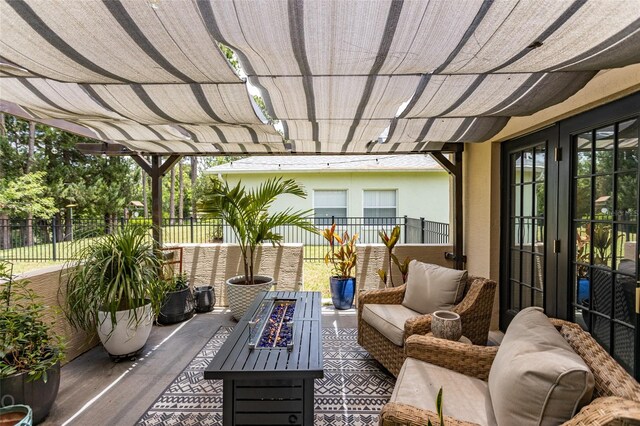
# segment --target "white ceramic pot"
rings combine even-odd
[[[116,324],[114,328],[108,312],[98,311],[99,324],[98,329],[98,335],[104,347],[110,355],[116,356],[133,354],[144,346],[150,334],[153,323],[153,317],[150,303],[135,309],[139,320],[137,324],[129,324],[131,318],[133,314],[133,310],[118,311],[116,314]]]
[[[236,283],[244,283],[244,276],[238,276],[231,278],[226,281],[226,287],[227,299],[231,313],[234,319],[240,320],[252,303],[258,294],[263,291],[269,291],[272,286],[276,283],[272,277],[254,275],[254,281],[256,284],[249,285]]]

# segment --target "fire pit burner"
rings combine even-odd
[[[295,299],[272,299],[263,301],[249,323],[250,329],[250,337],[248,345],[251,350],[256,349],[278,349],[285,348],[290,352],[293,348],[293,317],[295,309]]]

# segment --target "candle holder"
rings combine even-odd
[[[456,312],[444,311],[437,311],[432,314],[431,326],[432,332],[435,337],[454,341],[458,341],[462,336],[462,329],[460,316]]]

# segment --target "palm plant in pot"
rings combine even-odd
[[[325,263],[332,266],[332,275],[330,278],[330,288],[333,304],[336,309],[350,309],[355,295],[356,279],[353,273],[356,266],[357,258],[357,253],[355,245],[358,238],[357,233],[352,236],[346,231],[341,235],[336,232],[336,224],[334,223],[331,228],[328,228],[323,231],[323,236],[329,243],[329,249],[325,256]]]
[[[17,405],[15,410],[6,407],[0,418],[20,412],[20,415],[29,415],[21,404],[31,407],[34,422],[39,423],[47,416],[57,396],[60,379],[60,362],[64,357],[64,343],[62,337],[51,331],[53,323],[45,320],[47,309],[39,300],[38,296],[28,287],[28,281],[22,280],[14,283],[11,271],[11,266],[8,262],[0,261],[0,384],[1,407],[6,404]]]
[[[65,312],[69,321],[75,328],[84,330],[90,335],[97,333],[104,347],[114,360],[135,356],[143,348],[151,331],[153,320],[157,315],[163,302],[165,288],[159,276],[162,265],[161,255],[155,248],[149,232],[149,227],[140,225],[128,225],[111,234],[98,238],[79,253],[80,261],[68,265],[63,279],[66,283],[66,301]]]
[[[286,225],[298,227],[311,232],[317,232],[313,225],[307,218],[311,212],[291,209],[271,213],[269,209],[278,196],[288,194],[303,198],[307,197],[304,188],[292,179],[272,178],[252,189],[246,189],[241,182],[232,187],[226,182],[213,176],[204,189],[198,204],[198,212],[206,219],[221,219],[232,231],[240,248],[244,274],[226,280],[226,288],[229,307],[234,318],[240,320],[258,293],[270,289],[275,283],[272,277],[257,275],[255,270],[256,250],[265,242],[280,244],[284,238],[275,228]]]

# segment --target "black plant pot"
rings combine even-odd
[[[201,286],[195,288],[194,294],[196,307],[196,312],[203,313],[212,311],[214,307],[216,301],[215,290],[212,286]]]
[[[190,288],[188,286],[187,288],[180,290],[167,293],[165,297],[165,301],[160,311],[157,321],[160,324],[167,325],[183,321],[191,318],[194,314],[195,306],[193,296]]]
[[[43,421],[49,413],[58,393],[60,381],[60,362],[58,362],[51,367],[46,371],[47,379],[46,383],[42,378],[32,381],[28,381],[28,373],[21,373],[0,379],[0,393],[2,404],[7,403],[11,405],[17,404],[30,406],[33,413],[33,424],[37,424]]]

